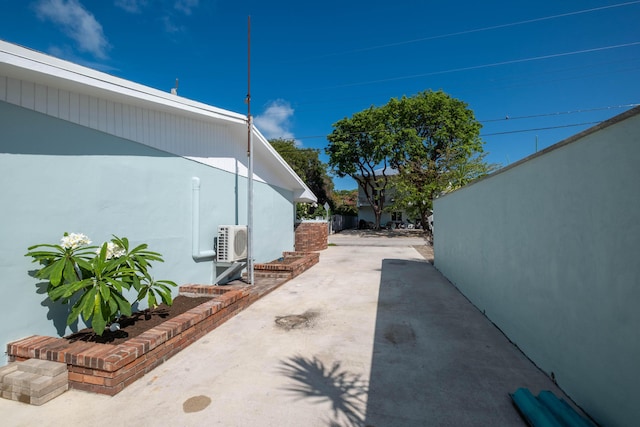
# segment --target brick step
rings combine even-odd
[[[22,362],[14,362],[0,368],[0,383],[1,397],[7,399],[18,401],[38,406],[58,396],[68,389],[68,373],[67,364],[37,359],[30,359]]]
[[[272,278],[291,279],[292,277],[292,273],[288,272],[276,272],[258,271],[254,271],[254,277],[267,278]],[[242,277],[246,279],[246,272],[245,274],[244,272]]]

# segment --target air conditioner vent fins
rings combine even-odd
[[[234,262],[246,259],[247,257],[247,225],[222,225],[218,227],[217,256],[217,261],[225,263]]]

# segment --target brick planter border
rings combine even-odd
[[[7,353],[11,362],[38,359],[66,363],[69,371],[69,384],[70,388],[114,396],[126,387],[242,310],[260,298],[317,263],[319,259],[319,253],[306,253],[288,252],[285,256],[300,258],[289,264],[279,264],[277,268],[258,269],[257,266],[268,266],[272,264],[256,264],[253,269],[259,273],[255,275],[254,285],[248,285],[243,282],[222,286],[200,285],[186,285],[180,287],[179,294],[187,296],[198,296],[213,295],[212,299],[119,345],[92,343],[80,341],[72,342],[66,339],[46,336],[32,336],[7,344]],[[287,277],[274,277],[268,275],[278,270],[281,266],[286,266]],[[267,276],[259,277],[260,271],[268,271]]]
[[[283,252],[283,258],[288,262],[276,260],[269,263],[260,263],[254,265],[254,277],[262,277],[283,278],[289,280],[297,276],[319,262],[319,253],[315,252]]]
[[[295,250],[298,252],[319,251],[328,248],[328,223],[325,221],[312,221],[308,222],[304,221],[295,225]]]

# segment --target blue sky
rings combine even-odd
[[[179,95],[246,114],[247,74],[247,19],[251,15],[251,105],[256,124],[267,138],[294,138],[302,147],[324,149],[333,123],[373,105],[383,105],[392,97],[410,96],[427,89],[440,90],[466,102],[483,124],[482,134],[489,161],[505,166],[606,119],[618,115],[640,100],[640,1],[590,0],[511,2],[497,0],[444,2],[418,0],[293,2],[287,1],[123,0],[0,0],[0,38],[168,92],[179,78]],[[337,189],[357,188],[352,179],[334,179]]]

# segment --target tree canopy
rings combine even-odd
[[[392,143],[387,127],[386,110],[374,107],[370,107],[369,109],[356,113],[350,118],[345,118],[335,123],[333,132],[328,136],[329,144],[325,151],[330,157],[329,164],[338,177],[350,176],[358,183],[374,212],[376,219],[376,228],[380,227],[380,217],[385,205],[384,190],[388,184],[390,176],[390,164]]]
[[[424,224],[432,205],[433,198],[444,192],[454,189],[491,170],[492,166],[484,163],[483,142],[479,135],[481,126],[467,104],[441,91],[425,91],[411,97],[393,98],[383,106],[369,108],[333,124],[334,129],[328,137],[329,143],[326,151],[330,158],[329,164],[338,176],[351,176],[363,190],[376,216],[376,227],[380,226],[380,217],[385,207],[384,192],[392,179],[397,190],[393,208],[415,208],[418,203],[423,207],[418,212]]]
[[[358,200],[358,189],[352,189],[350,190],[338,190],[334,191],[333,195],[335,206],[334,213],[342,215],[356,216],[358,212],[357,202]]]
[[[326,201],[333,210],[334,206],[334,201],[332,196],[333,190],[333,183],[327,172],[327,165],[322,162],[319,157],[319,150],[315,149],[303,148],[297,147],[295,141],[291,139],[284,139],[280,138],[269,141],[273,147],[282,157],[316,196],[318,199],[318,205],[322,206]]]

